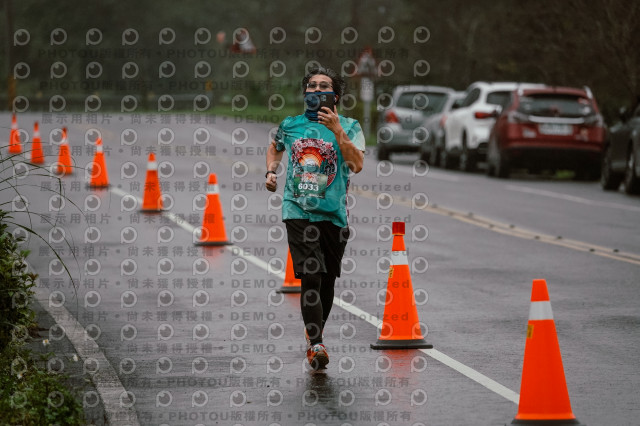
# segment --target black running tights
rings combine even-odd
[[[322,343],[322,331],[327,320],[333,304],[334,292],[334,287],[336,276],[328,273],[315,273],[313,274],[303,274],[301,280],[301,294],[300,299],[301,311],[306,330],[310,339],[311,345]]]

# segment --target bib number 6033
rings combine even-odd
[[[299,183],[298,185],[298,189],[301,190],[319,191],[319,187],[318,184],[308,183]]]

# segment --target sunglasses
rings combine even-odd
[[[311,82],[306,84],[307,89],[314,90],[318,88],[319,88],[324,91],[325,91],[332,88],[332,87],[331,83],[325,82],[324,81],[319,83],[315,82]]]

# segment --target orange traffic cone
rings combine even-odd
[[[207,245],[214,246],[231,244],[227,239],[222,208],[220,200],[216,174],[210,173],[207,189],[207,195],[206,208],[204,213],[200,239],[195,245]]]
[[[59,150],[59,155],[57,165],[57,175],[69,175],[73,173],[72,160],[70,150],[68,143],[67,128],[66,127],[62,129],[63,134],[62,139]]]
[[[20,140],[20,135],[17,123],[16,113],[12,113],[12,122],[11,126],[9,147],[8,152],[12,154],[20,154],[22,151]]]
[[[283,284],[280,289],[277,290],[278,293],[301,293],[301,280],[296,278],[295,277],[292,258],[290,250],[288,248],[288,254],[286,268],[285,276]]]
[[[44,164],[44,155],[42,147],[40,131],[39,130],[39,123],[36,121],[34,124],[34,130],[32,146],[31,155],[31,163],[36,164]]]
[[[511,424],[560,425],[580,425],[572,412],[553,316],[546,281],[542,279],[536,279],[533,283],[525,349],[522,379],[518,412]]]
[[[96,142],[96,150],[93,161],[91,164],[91,172],[90,170],[91,179],[88,187],[95,188],[107,188],[109,185],[108,174],[103,149],[102,143],[102,139],[98,138]]]
[[[433,346],[425,341],[421,331],[411,279],[406,249],[404,241],[405,229],[405,222],[393,222],[392,227],[393,238],[392,247],[392,265],[390,265],[382,327],[377,343],[370,345],[372,349],[399,349],[432,348]]]
[[[144,187],[143,204],[141,211],[149,213],[162,211],[163,206],[162,197],[158,173],[158,164],[157,164],[155,155],[153,152],[149,154],[146,178]]]

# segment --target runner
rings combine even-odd
[[[286,149],[288,161],[282,208],[282,217],[287,229],[289,249],[292,257],[295,276],[301,279],[301,293],[300,302],[307,343],[307,359],[314,370],[324,368],[330,359],[323,343],[323,330],[333,304],[335,279],[340,276],[341,262],[349,235],[346,202],[350,172],[359,173],[363,166],[365,140],[359,121],[338,114],[336,105],[343,94],[347,84],[331,69],[321,67],[312,70],[301,80],[306,110],[304,114],[284,119],[267,151],[266,188],[273,193],[277,188],[277,169]]]

